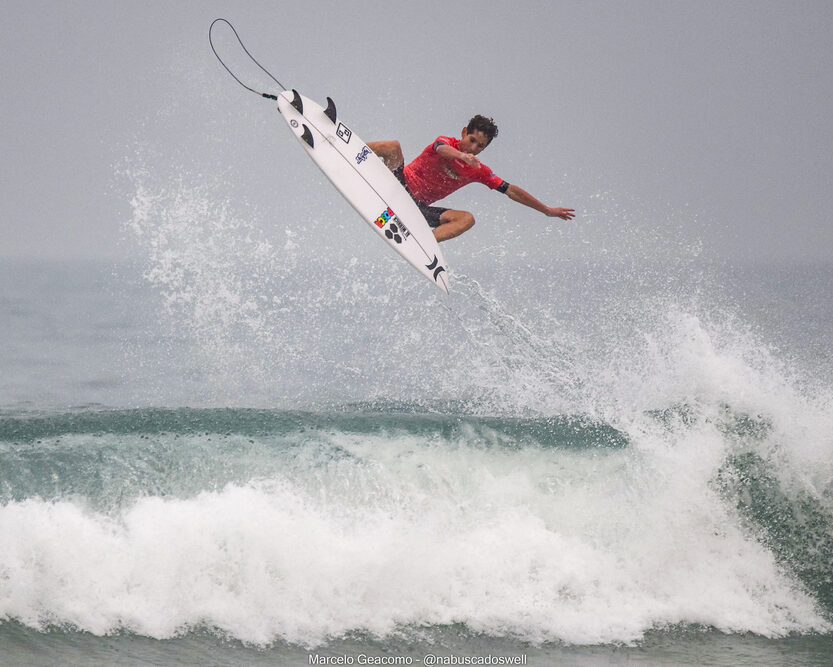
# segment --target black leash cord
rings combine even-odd
[[[253,62],[285,91],[288,89],[279,81],[250,54],[243,43],[233,25],[227,20],[223,18],[218,18],[213,21],[209,29],[209,40],[212,50],[220,63],[226,70],[241,86],[258,95],[268,99],[277,100],[275,95],[260,92],[250,87],[244,83],[232,72],[219,55],[213,43],[212,36],[212,31],[215,25],[219,22],[226,23],[231,29],[246,54]]]

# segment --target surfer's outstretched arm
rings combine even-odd
[[[555,207],[549,207],[521,188],[515,185],[511,184],[505,192],[512,200],[525,205],[538,211],[543,213],[549,217],[558,217],[566,220],[570,220],[574,218],[574,209]]]
[[[404,165],[404,156],[399,142],[395,140],[387,141],[368,142],[368,148],[380,157],[388,168],[393,171]]]

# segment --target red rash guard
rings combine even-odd
[[[473,182],[480,182],[492,189],[500,189],[503,193],[509,185],[497,176],[485,165],[481,163],[479,167],[473,167],[460,160],[446,160],[435,151],[439,144],[447,144],[459,151],[460,140],[452,137],[439,136],[435,142],[428,146],[411,162],[404,169],[404,175],[407,186],[413,197],[424,204],[431,204],[447,196],[463,186]]]

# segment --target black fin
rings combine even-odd
[[[303,105],[302,100],[298,92],[293,88],[293,99],[291,104],[299,113],[303,114]]]
[[[435,255],[431,263],[427,265],[426,266],[427,269],[432,270],[436,268],[438,264],[438,259]]]
[[[303,125],[304,130],[301,137],[303,141],[304,141],[312,148],[314,148],[314,140],[309,128],[304,124]]]
[[[325,113],[334,125],[336,122],[336,109],[334,101],[328,96],[327,98],[328,104]]]

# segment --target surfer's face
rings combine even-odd
[[[488,146],[490,140],[482,131],[476,130],[469,132],[464,128],[462,132],[459,148],[460,152],[477,155]]]

